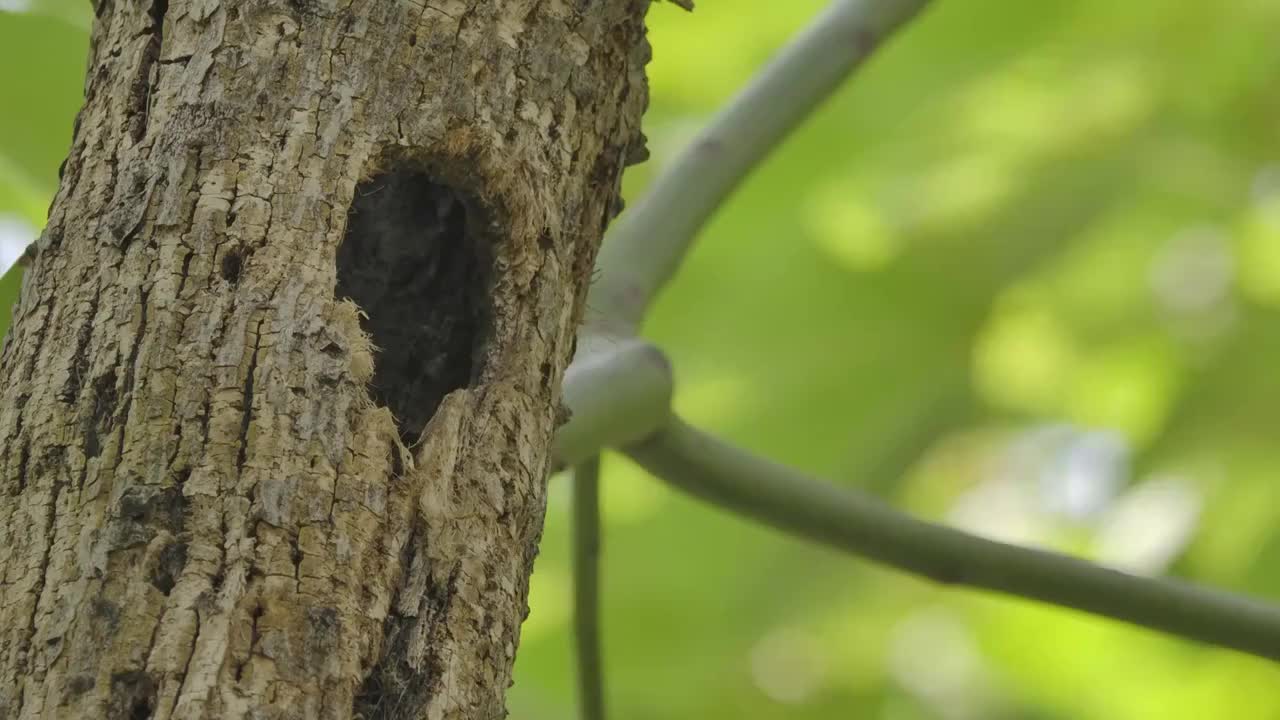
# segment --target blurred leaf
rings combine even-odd
[[[24,270],[21,266],[15,265],[0,276],[0,339],[6,335],[12,320],[12,313],[17,303],[20,294]]]
[[[0,15],[7,13],[24,13],[47,16],[58,19],[79,30],[86,31],[91,27],[93,16],[92,0],[0,0]]]
[[[70,146],[72,124],[82,98],[88,37],[84,30],[53,17],[33,14],[0,13],[0,67],[6,67],[2,86],[4,112],[0,114],[0,157],[12,165],[9,174],[21,174],[31,186],[51,195],[57,183],[57,171]],[[76,3],[88,8],[88,1]]]

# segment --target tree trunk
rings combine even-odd
[[[643,0],[97,0],[84,101],[56,199],[0,360],[0,459],[7,502],[1,504],[0,715],[7,718],[501,718],[544,509],[544,489],[559,392],[602,228],[615,211],[621,169],[644,145],[637,126],[645,102]]]

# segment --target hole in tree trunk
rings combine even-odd
[[[477,376],[490,316],[488,296],[491,252],[483,236],[475,203],[454,189],[412,169],[396,169],[359,184],[349,214],[346,235],[337,252],[336,296],[353,300],[363,311],[362,325],[375,346],[375,372],[369,389],[375,401],[392,411],[405,444],[415,443],[446,393],[469,385]]]
[[[111,675],[111,695],[105,716],[111,720],[149,720],[154,714],[157,685],[151,676],[141,671],[130,671]]]

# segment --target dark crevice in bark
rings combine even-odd
[[[123,383],[120,393],[122,400],[120,415],[121,420],[127,424],[130,407],[133,399],[132,395],[135,383],[137,362],[140,354],[143,339],[146,335],[148,319],[147,307],[149,299],[149,291],[145,289],[139,289],[139,324],[130,353]],[[123,458],[127,433],[122,432],[118,435],[116,458]]]
[[[423,717],[424,706],[436,692],[442,668],[442,661],[438,654],[443,642],[437,635],[443,631],[450,608],[456,596],[460,567],[456,565],[443,584],[429,584],[416,609],[407,615],[394,609],[399,603],[399,595],[383,625],[384,649],[378,663],[371,668],[355,697],[353,715],[367,720],[408,720]],[[422,545],[426,530],[420,519],[415,525],[401,555],[406,578],[426,571]]]
[[[260,620],[265,614],[265,608],[260,600],[255,606],[251,614],[251,633],[249,650],[251,655],[253,650],[257,645],[261,637],[258,625]]]
[[[183,258],[181,267],[179,284],[174,294],[174,298],[182,298],[182,294],[190,274],[190,266],[195,254],[193,250],[188,249]]]
[[[247,457],[249,440],[248,436],[252,421],[255,375],[259,362],[259,356],[261,340],[261,328],[266,319],[260,319],[254,330],[254,344],[248,368],[246,372],[242,392],[242,417],[239,438],[239,446],[236,466],[238,471],[242,473]]]
[[[71,360],[71,366],[67,380],[60,392],[59,397],[63,402],[74,402],[79,395],[84,376],[88,371],[89,355],[87,351],[92,337],[101,295],[101,286],[94,294],[83,322],[77,334],[76,345]]]
[[[116,420],[117,392],[117,374],[113,367],[93,382],[93,410],[85,420],[83,429],[85,434],[84,451],[86,458],[94,458],[101,454],[101,437],[109,434],[114,428]]]
[[[209,424],[211,413],[211,401],[207,395],[202,402],[200,411],[196,418],[200,431],[200,440],[197,446],[198,450],[202,450],[208,445],[209,433]]]
[[[12,494],[16,495],[21,493],[26,490],[27,484],[27,478],[30,456],[30,442],[24,440],[22,443],[19,456],[18,471],[16,481],[17,492]]]
[[[130,135],[135,144],[145,137],[149,121],[150,99],[152,84],[152,75],[162,50],[164,18],[168,8],[168,0],[152,0],[148,13],[150,24],[145,32],[151,36],[139,64],[137,73],[131,89],[130,104],[133,110],[130,120]]]
[[[358,185],[349,214],[346,235],[336,255],[336,297],[352,299],[363,311],[362,325],[376,349],[375,371],[370,390],[375,401],[393,411],[403,442],[415,443],[446,393],[468,386],[477,378],[490,319],[488,294],[492,251],[475,203],[462,193],[414,169],[396,169]]]

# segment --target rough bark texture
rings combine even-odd
[[[84,102],[43,243],[27,280],[0,363],[0,574],[0,718],[500,718],[543,515],[544,486],[558,394],[600,234],[614,211],[621,167],[643,147],[637,124],[645,102],[643,0],[98,0]]]

